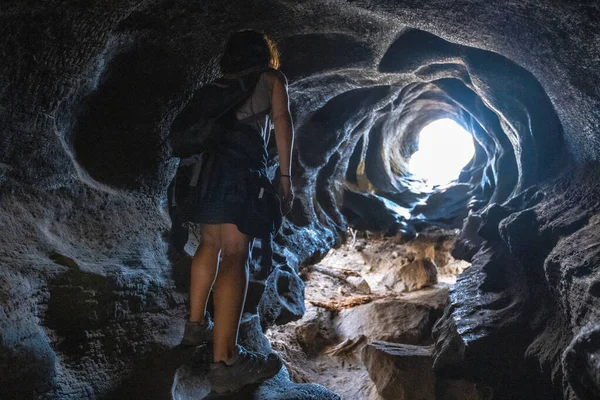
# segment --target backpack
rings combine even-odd
[[[215,154],[211,150],[227,141],[227,134],[235,131],[253,129],[245,123],[265,117],[261,112],[238,122],[233,113],[251,94],[265,68],[258,68],[236,79],[220,79],[199,89],[172,123],[169,139],[173,156],[181,158],[176,174],[168,188],[169,212],[173,223],[172,230],[173,238],[179,248],[184,246],[187,241],[187,230],[184,226],[185,222],[194,222],[193,209],[201,206],[202,197],[206,190],[199,180],[200,174],[211,176],[218,166],[214,161]],[[252,232],[254,237],[269,238],[279,230],[282,223],[281,206],[277,191],[267,177],[255,172],[249,171],[248,199],[243,207],[247,210],[249,225],[242,228],[248,232]],[[247,138],[253,137],[249,131]]]
[[[240,77],[236,80],[221,78],[203,87],[195,93],[190,101],[173,121],[168,138],[172,156],[180,158],[187,158],[201,153],[213,143],[218,141],[219,137],[227,128],[233,116],[229,115],[246,100],[250,97],[261,74],[265,69],[261,68],[250,72]]]

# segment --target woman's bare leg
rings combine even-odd
[[[206,311],[207,302],[217,274],[218,268],[218,259],[221,246],[220,237],[220,225],[204,225],[201,230],[202,234],[200,243],[193,258],[191,268],[190,301],[190,322],[203,322]]]
[[[240,232],[234,224],[221,224],[221,238],[222,258],[214,288],[214,362],[226,361],[232,358],[237,342],[238,330],[246,295],[249,275],[248,259],[252,242],[251,237]]]

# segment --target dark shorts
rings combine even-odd
[[[279,201],[271,184],[268,180],[264,171],[241,167],[235,160],[219,154],[204,154],[199,167],[195,164],[179,167],[175,184],[175,197],[177,213],[181,221],[202,224],[219,224],[228,223],[235,224],[240,232],[255,237],[266,237],[269,230],[273,232],[278,229],[281,221],[272,220],[274,214],[281,213]],[[257,199],[262,187],[262,196],[270,195],[270,203],[266,204],[262,200]],[[264,226],[273,224],[273,229]],[[195,168],[198,176],[194,177]],[[190,186],[190,182],[196,183]]]

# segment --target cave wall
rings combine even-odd
[[[279,272],[269,282],[256,266],[248,311],[262,310],[264,326],[296,318],[303,310],[296,269],[318,259],[343,240],[347,224],[411,235],[427,224],[459,227],[469,212],[455,256],[473,260],[473,267],[462,277],[439,324],[437,367],[440,372],[458,371],[510,395],[597,398],[595,205],[592,173],[600,156],[600,6],[593,3],[510,1],[499,4],[480,1],[110,1],[83,4],[77,1],[4,2],[0,10],[0,398],[118,398],[153,393],[154,398],[165,398],[171,379],[161,372],[163,362],[177,364],[169,349],[179,341],[186,312],[186,256],[178,255],[169,244],[170,222],[166,210],[166,189],[177,164],[161,145],[171,122],[195,89],[216,77],[220,46],[231,31],[245,28],[264,30],[279,42],[283,71],[288,75],[296,131],[293,180],[298,199],[275,244],[273,258]],[[406,159],[415,150],[416,133],[426,122],[449,115],[473,133],[479,154],[454,186],[432,192],[406,173]],[[290,283],[281,294],[294,299],[293,307],[282,307],[275,290],[278,276]],[[497,302],[485,309],[494,317],[489,323],[472,311]],[[501,376],[480,373],[527,363]],[[539,385],[520,390],[519,382],[539,378]],[[496,346],[498,354],[477,350]],[[516,345],[509,340],[516,332],[520,338]]]
[[[600,171],[597,165],[589,165],[584,169],[576,169],[547,184],[532,187],[504,205],[493,204],[477,215],[471,215],[465,223],[477,226],[477,233],[465,230],[453,249],[453,256],[472,261],[472,266],[461,276],[453,289],[444,315],[433,330],[437,349],[435,368],[440,375],[459,376],[494,386],[495,396],[519,399],[592,399],[598,397],[597,363],[598,299],[597,285],[598,273],[598,175]],[[473,242],[475,236],[480,243]]]

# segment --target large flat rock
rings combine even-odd
[[[379,340],[411,344],[420,344],[428,342],[433,325],[440,316],[447,297],[447,288],[436,288],[423,293],[415,293],[410,296],[392,297],[378,300],[356,307],[342,310],[334,320],[335,331],[341,339],[351,339],[364,335],[368,341]]]
[[[432,370],[433,358],[433,347],[418,346],[376,341],[364,347],[362,351],[362,358],[371,378],[375,383],[378,393],[386,400],[435,400],[435,378]]]
[[[438,379],[432,369],[434,350],[433,346],[418,346],[385,342],[381,341],[375,341],[364,347],[361,353],[362,359],[381,399],[388,400],[492,400],[492,394],[490,388],[464,380]]]

